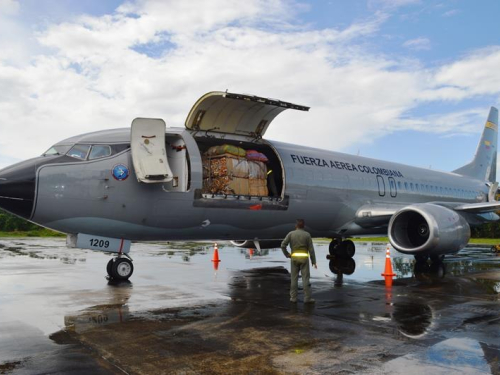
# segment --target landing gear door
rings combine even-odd
[[[168,163],[165,142],[166,123],[161,119],[136,118],[132,123],[131,130],[131,148],[133,163],[136,175],[139,182],[148,183],[162,183],[171,181],[173,178],[173,174]]]

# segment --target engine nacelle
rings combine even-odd
[[[261,249],[267,249],[280,248],[282,240],[259,240],[259,244]],[[233,245],[238,247],[245,248],[257,248],[254,241],[252,240],[245,240],[241,241],[230,241]]]
[[[389,239],[394,248],[402,253],[416,255],[439,255],[453,253],[457,252],[466,246],[470,238],[470,227],[466,220],[456,212],[442,206],[428,203],[409,205],[395,213],[390,220],[388,229]]]

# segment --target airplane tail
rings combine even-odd
[[[491,107],[476,153],[473,160],[468,164],[453,171],[455,173],[485,181],[496,182],[497,150],[498,126],[498,109],[494,107]]]

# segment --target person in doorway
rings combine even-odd
[[[296,229],[287,234],[287,235],[281,244],[281,248],[284,254],[287,258],[291,258],[291,275],[290,298],[290,302],[297,303],[298,281],[299,271],[302,276],[303,287],[304,291],[304,303],[314,303],[315,301],[311,296],[311,291],[309,279],[310,278],[309,257],[313,266],[313,267],[317,269],[315,254],[311,236],[304,228],[305,227],[305,223],[303,219],[298,219],[296,222]],[[286,250],[289,244],[291,248],[291,254]]]
[[[270,170],[267,173],[267,184],[269,191],[269,196],[272,197],[279,197],[275,179],[275,174],[273,170],[272,169],[268,169]]]

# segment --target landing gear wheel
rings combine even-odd
[[[423,263],[427,262],[427,261],[429,257],[428,255],[415,255],[415,259],[417,263]]]
[[[347,256],[348,258],[352,258],[355,254],[355,245],[353,241],[349,240],[346,240],[341,243],[342,250],[343,248],[343,255]]]
[[[446,268],[444,263],[440,262],[433,262],[430,266],[429,272],[436,278],[441,279],[445,276],[446,272]]]
[[[131,276],[134,270],[132,262],[127,258],[116,258],[112,264],[111,269],[111,278],[118,280],[128,280]]]
[[[417,261],[414,266],[414,272],[417,277],[423,275],[427,274],[430,272],[430,268],[429,264],[425,261]]]
[[[112,277],[112,267],[114,259],[110,259],[110,260],[107,265],[106,268],[108,276]]]
[[[340,242],[337,238],[333,239],[329,245],[329,252],[331,256],[335,256],[338,255],[339,248]]]
[[[430,256],[431,262],[435,263],[436,262],[442,262],[444,259],[444,255],[432,255]]]
[[[331,272],[336,274],[341,273],[347,275],[351,275],[354,273],[356,266],[354,259],[350,258],[335,258],[334,260],[330,260],[329,265],[330,270]]]
[[[343,268],[345,276],[346,275],[352,275],[354,272],[356,268],[356,264],[354,260],[355,259],[349,258],[345,260],[345,264],[346,263]]]

